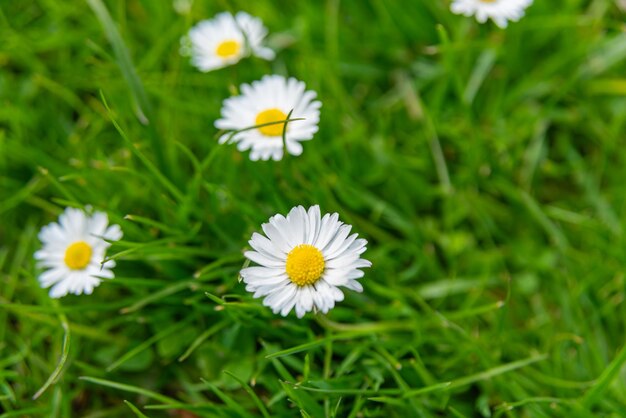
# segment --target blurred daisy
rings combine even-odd
[[[254,233],[249,243],[254,250],[245,252],[245,256],[260,266],[244,268],[240,273],[248,291],[253,292],[255,298],[264,297],[263,304],[271,308],[273,312],[286,316],[294,307],[298,318],[303,317],[305,313],[316,309],[326,314],[334,306],[336,301],[342,301],[344,296],[339,287],[343,287],[359,292],[363,290],[362,286],[357,280],[365,275],[360,269],[372,266],[371,262],[360,257],[366,249],[367,240],[357,238],[357,234],[349,235],[351,228],[338,220],[338,214],[327,214],[321,217],[319,206],[315,205],[307,211],[301,206],[293,208],[287,216],[275,215],[262,228],[266,236]]]
[[[59,298],[70,293],[78,295],[83,293],[91,294],[94,288],[100,284],[102,278],[114,278],[112,268],[116,266],[114,261],[110,260],[103,263],[106,250],[110,245],[105,239],[111,241],[119,240],[123,235],[119,225],[108,226],[108,217],[104,212],[96,212],[89,214],[80,209],[68,208],[60,215],[58,223],[54,222],[42,228],[38,236],[44,247],[34,254],[39,266],[48,269],[39,276],[40,285],[44,288],[52,287],[49,293],[52,298]]]
[[[312,139],[318,128],[321,102],[313,99],[318,95],[313,91],[305,91],[305,83],[292,78],[287,79],[278,75],[271,75],[254,82],[250,85],[246,84],[241,85],[241,95],[229,98],[224,101],[221,113],[222,118],[215,122],[215,126],[220,130],[236,131],[236,133],[228,133],[221,136],[219,143],[234,142],[240,151],[251,149],[250,160],[280,160],[283,156],[283,137],[284,123],[272,123],[286,120],[291,110],[290,119],[302,119],[289,122],[286,128],[286,141],[287,152],[293,155],[301,155],[303,148],[300,142]]]
[[[267,60],[274,60],[275,54],[271,49],[264,47],[262,43],[268,32],[260,19],[243,12],[239,12],[234,16],[228,12],[223,12],[216,15],[213,19],[201,21],[190,30],[187,37],[182,38],[181,54],[191,56],[192,64],[201,71],[206,72],[234,64],[243,58],[251,54]]]
[[[517,21],[524,16],[525,9],[531,5],[534,0],[453,0],[451,7],[452,12],[456,14],[462,14],[466,16],[470,16],[475,15],[478,22],[485,23],[489,17],[501,28],[506,28],[509,21]]]

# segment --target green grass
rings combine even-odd
[[[536,1],[523,20],[503,31],[448,12],[448,1],[195,1],[189,15],[176,14],[171,1],[133,0],[89,1],[21,0],[0,3],[0,417],[495,417],[626,417],[625,265],[626,175],[626,60],[625,11],[609,0]],[[366,257],[374,263],[362,281],[365,293],[346,292],[346,299],[327,315],[278,317],[247,293],[238,279],[248,238],[272,215],[299,205],[320,204],[323,212],[336,212],[369,242]],[[300,157],[274,162],[252,162],[232,146],[218,146],[213,122],[219,115],[221,101],[243,84],[270,73],[296,76],[317,92],[323,105],[319,132]],[[118,261],[115,280],[104,282],[92,295],[51,300],[39,285],[33,259],[39,228],[55,219],[64,207],[89,205],[107,212],[126,234],[108,253]],[[232,67],[202,75],[179,55],[179,38],[196,22],[224,10],[245,10],[264,19],[279,57],[272,62],[249,58]]]

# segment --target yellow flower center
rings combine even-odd
[[[83,241],[78,241],[71,244],[66,250],[64,260],[65,264],[72,270],[80,270],[85,268],[89,263],[91,259],[92,251],[92,247],[87,243]]]
[[[224,58],[229,58],[234,56],[238,54],[241,46],[240,43],[234,40],[226,40],[218,45],[216,49],[216,53],[219,57]]]
[[[291,281],[299,286],[302,286],[314,284],[321,276],[325,267],[325,262],[322,253],[314,246],[307,244],[303,244],[297,246],[291,250],[287,256],[286,265],[286,271]]]
[[[286,120],[287,116],[284,112],[276,108],[271,108],[258,113],[256,119],[255,124],[259,125]],[[285,124],[283,123],[278,123],[274,124],[260,127],[258,129],[263,135],[268,136],[282,136]]]
[[[478,0],[484,3],[494,3],[499,0]]]

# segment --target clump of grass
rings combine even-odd
[[[625,212],[623,135],[626,118],[624,11],[610,2],[535,2],[523,20],[502,31],[450,13],[445,2],[195,2],[188,15],[177,14],[170,2],[51,2],[39,0],[0,4],[0,290],[0,416],[101,417],[134,416],[366,416],[473,417],[623,416],[626,408],[622,372],[624,361],[624,224]],[[269,216],[297,205],[319,204],[326,211],[337,211],[370,242],[367,258],[374,263],[363,281],[364,294],[348,293],[345,301],[326,316],[276,317],[246,292],[237,280],[247,239]],[[276,163],[252,163],[230,146],[217,146],[213,124],[223,100],[235,87],[269,73],[294,75],[318,92],[323,104],[320,131],[301,156]],[[55,304],[37,284],[32,253],[38,248],[37,231],[67,207],[90,204],[107,213],[126,233],[108,252],[118,263],[116,279],[103,283],[90,298],[67,297]],[[280,51],[274,63],[251,58],[241,65],[206,74],[197,73],[178,52],[179,39],[193,23],[225,9],[247,11],[262,18],[273,34],[269,42]]]

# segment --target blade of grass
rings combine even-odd
[[[115,119],[102,90],[101,89],[100,96],[103,104],[107,111],[110,120],[126,144],[130,152],[136,156],[163,187],[175,197],[179,201],[183,200],[184,196],[176,187],[173,183],[169,181],[167,177],[135,146]],[[156,148],[161,150],[161,148],[157,143]],[[98,0],[88,0],[91,1],[100,1]]]
[[[149,418],[148,416],[144,414],[136,407],[130,402],[127,400],[122,401],[129,407],[138,418]]]
[[[250,416],[240,404],[231,397],[227,395],[214,384],[204,379],[200,379],[220,400],[234,412],[236,412],[241,416],[246,417]]]
[[[199,336],[196,338],[185,352],[185,353],[178,358],[178,361],[181,362],[185,360],[205,341],[211,336],[218,332],[225,327],[231,323],[228,321],[223,321],[214,325],[205,331]]]
[[[467,105],[471,105],[478,91],[489,73],[493,67],[497,55],[495,50],[491,49],[487,49],[482,52],[478,59],[470,78],[463,93],[463,100]]]
[[[39,398],[52,384],[54,384],[62,372],[65,365],[67,361],[69,355],[70,343],[70,329],[69,324],[66,317],[63,313],[59,313],[58,317],[61,323],[64,333],[61,356],[58,363],[56,367],[52,373],[42,387],[33,395],[32,399],[35,400]]]
[[[448,388],[451,389],[469,385],[479,381],[488,380],[492,378],[529,365],[547,359],[547,355],[543,354],[501,365],[485,371],[468,376],[449,382]],[[421,389],[410,391],[403,393],[403,397],[406,398],[422,394]]]
[[[582,402],[583,407],[588,409],[592,407],[608,389],[619,373],[626,362],[626,345],[624,345],[616,357],[604,370],[591,388],[587,391],[583,397]]]
[[[129,52],[119,32],[104,3],[100,0],[86,0],[103,27],[105,34],[109,41],[113,49],[115,58],[125,80],[129,87],[138,118],[143,124],[149,124],[152,114],[152,109],[142,84],[136,72]]]
[[[124,308],[120,310],[120,314],[127,314],[135,312],[141,309],[147,305],[166,297],[186,289],[193,285],[195,281],[181,281],[183,282],[176,283],[169,286],[164,287],[160,290],[150,294],[143,298],[138,300],[130,306]]]
[[[124,363],[141,352],[160,340],[177,331],[187,325],[194,318],[187,318],[186,320],[179,322],[168,328],[156,334],[129,351],[124,355],[116,361],[112,363],[109,367],[106,368],[107,372],[111,372]]]
[[[266,418],[270,418],[271,416],[267,410],[264,404],[258,396],[250,386],[245,382],[237,376],[230,371],[224,370],[223,372],[237,381],[251,397],[262,415]]]
[[[173,404],[180,403],[174,399],[149,390],[126,384],[111,381],[99,378],[88,376],[80,376],[79,379],[87,382],[127,392],[134,393],[145,396],[148,398],[157,400],[165,404]]]

